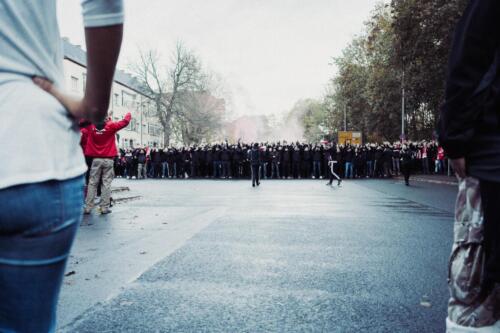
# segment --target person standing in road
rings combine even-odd
[[[398,154],[400,161],[401,170],[404,176],[405,183],[406,187],[410,185],[410,182],[411,170],[413,162],[412,154],[411,152],[406,145],[404,145]]]
[[[326,152],[328,162],[328,166],[330,174],[329,181],[326,185],[330,186],[333,184],[333,180],[337,178],[337,186],[341,186],[342,181],[339,175],[338,174],[338,158],[340,154],[340,152],[337,147],[334,145]]]
[[[114,72],[121,45],[123,29],[123,5],[121,0],[92,0],[82,1],[87,51],[87,77],[84,98],[73,99],[60,90],[64,86],[62,45],[57,22],[55,0],[35,1],[16,1],[0,0],[0,142],[10,142],[0,150],[0,258],[0,332],[29,332],[46,333],[55,331],[57,301],[69,252],[82,217],[84,176],[87,167],[79,143],[78,119],[87,119],[96,124],[102,124],[107,115]]]
[[[281,175],[284,179],[288,179],[290,175],[290,166],[291,154],[288,145],[285,145],[282,152],[282,168]]]
[[[304,179],[309,179],[311,178],[311,174],[312,156],[309,145],[305,145],[303,151],[301,163],[301,178]]]
[[[321,165],[322,155],[319,147],[317,146],[316,146],[312,155],[313,165],[313,178],[316,179],[320,179],[321,175]]]
[[[260,172],[261,154],[258,143],[254,143],[253,148],[249,151],[248,155],[249,154],[248,158],[250,162],[251,166],[252,184],[253,187],[261,185],[260,184]]]
[[[301,157],[301,153],[300,148],[297,144],[293,149],[292,154],[292,175],[293,179],[298,179],[300,175]]]
[[[167,158],[167,150],[166,148],[160,150],[161,156],[160,155],[161,165],[161,179],[168,178],[169,170]]]
[[[147,177],[147,173],[146,162],[147,158],[145,149],[141,149],[143,148],[137,150],[136,154],[137,166],[137,179],[146,179]]]
[[[402,148],[400,144],[398,143],[394,145],[392,153],[392,169],[395,176],[398,177],[400,173],[401,171],[402,173],[401,166],[401,158],[402,160],[401,152]]]
[[[126,173],[127,179],[132,179],[135,173],[134,165],[133,156],[131,149],[127,149],[126,154],[125,152],[126,169]]]
[[[439,141],[450,158],[453,167],[460,181],[459,193],[456,210],[455,241],[450,267],[450,284],[451,298],[449,303],[447,320],[448,332],[479,332],[478,330],[493,332],[500,331],[500,190],[500,117],[498,111],[500,107],[500,0],[475,0],[469,2],[464,14],[457,27],[450,57],[445,102],[440,114]]]
[[[435,164],[435,173],[438,174],[443,174],[445,169],[444,160],[445,162],[445,154],[444,150],[440,144],[437,149],[436,159]]]
[[[131,118],[131,114],[127,113],[122,121],[114,122],[109,118],[103,125],[91,125],[87,128],[88,132],[88,138],[86,148],[85,155],[93,158],[90,174],[89,183],[84,212],[86,214],[90,214],[94,206],[94,201],[97,194],[97,187],[102,178],[102,185],[100,207],[100,214],[106,214],[110,213],[111,184],[114,178],[114,159],[118,154],[116,146],[116,133],[127,126],[130,122]]]

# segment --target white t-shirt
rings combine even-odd
[[[56,0],[0,0],[0,166],[0,189],[22,184],[41,182],[49,180],[64,180],[73,178],[87,171],[80,145],[80,134],[77,127],[61,104],[56,99],[33,84],[31,76],[41,76],[53,81],[59,88],[63,89],[62,46],[56,16]],[[123,23],[123,0],[81,0],[84,27],[94,27],[114,25]]]

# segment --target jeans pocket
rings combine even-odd
[[[23,232],[23,237],[34,237],[45,236],[59,231],[75,223],[79,223],[82,215],[83,199],[83,177],[79,177],[74,179],[63,181],[53,181],[48,184],[43,184],[38,191],[38,198],[43,199],[36,202],[37,209],[32,209],[35,213],[32,217],[36,220],[32,227]]]

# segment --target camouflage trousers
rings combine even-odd
[[[450,298],[448,308],[448,320],[455,324],[467,327],[479,328],[494,325],[500,318],[500,285],[489,286],[487,291],[484,285],[485,250],[483,242],[484,238],[484,217],[481,198],[480,181],[471,177],[460,180],[455,212],[454,235],[454,242],[449,263],[448,280],[450,292]]]
[[[110,208],[111,186],[112,182],[114,178],[114,163],[113,159],[101,158],[94,158],[92,164],[90,171],[89,183],[87,195],[85,203],[85,210],[88,211],[92,210],[97,193],[97,189],[99,182],[102,176],[101,198],[100,205],[101,210],[105,211]]]

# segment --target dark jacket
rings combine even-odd
[[[286,164],[290,162],[290,151],[286,149],[285,148],[282,152],[282,162]]]
[[[302,158],[303,162],[308,163],[310,163],[312,159],[311,151],[309,150],[305,150],[304,149]]]
[[[146,162],[146,153],[144,152],[139,152],[137,155],[137,157],[138,163],[143,164],[147,163]]]
[[[229,151],[225,148],[221,151],[220,156],[221,161],[226,162],[230,161],[230,155]]]
[[[348,147],[345,151],[344,161],[349,163],[353,162],[354,153],[352,149],[352,148]]]
[[[319,149],[315,149],[313,153],[313,161],[316,162],[321,162],[322,158],[322,155],[320,150]]]
[[[406,167],[411,165],[413,159],[412,157],[412,153],[408,150],[402,150],[400,154],[400,158],[402,165]]]
[[[499,106],[500,76],[499,72],[500,56],[500,0],[475,0],[470,2],[456,29],[449,64],[445,102],[442,108],[439,129],[439,139],[449,157],[454,158],[466,157],[470,175],[481,179],[500,180],[500,137],[498,113]]]
[[[252,148],[249,152],[249,158],[251,165],[260,165],[261,157],[261,153],[259,149],[260,148]]]

